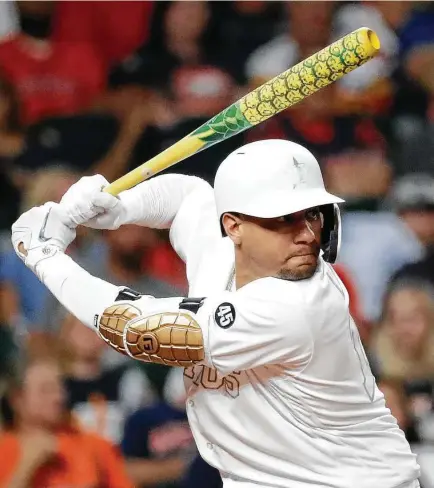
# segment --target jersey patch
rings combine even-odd
[[[232,304],[228,302],[224,302],[218,306],[215,312],[214,318],[217,325],[222,328],[226,329],[230,327],[234,324],[236,316],[235,308]]]
[[[142,296],[142,294],[136,291],[129,288],[124,288],[126,289],[121,290],[115,300],[116,301],[129,300],[134,301],[139,300]]]

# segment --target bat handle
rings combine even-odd
[[[187,136],[149,160],[113,182],[103,190],[115,196],[121,192],[129,189],[157,174],[173,165],[194,154],[206,147],[206,143],[198,138]]]
[[[141,166],[124,175],[107,186],[103,191],[115,196],[122,192],[127,190],[135,186],[140,182],[150,178],[152,176],[152,172]]]

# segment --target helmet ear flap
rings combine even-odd
[[[336,262],[339,252],[341,237],[341,227],[340,210],[337,204],[330,204],[319,207],[322,215],[322,232],[321,247],[323,251],[323,259],[332,264]]]

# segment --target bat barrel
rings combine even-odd
[[[380,42],[375,32],[367,28],[361,28],[336,41],[322,50],[316,53],[249,93],[239,101],[241,112],[251,126],[257,125],[283,110],[292,106],[324,87],[328,86],[373,58],[379,52]]]

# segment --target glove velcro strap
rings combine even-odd
[[[25,265],[30,269],[35,272],[39,279],[42,279],[38,271],[38,264],[42,261],[46,259],[51,258],[59,252],[59,248],[52,244],[45,244],[47,245],[37,247],[29,250],[25,259]]]

